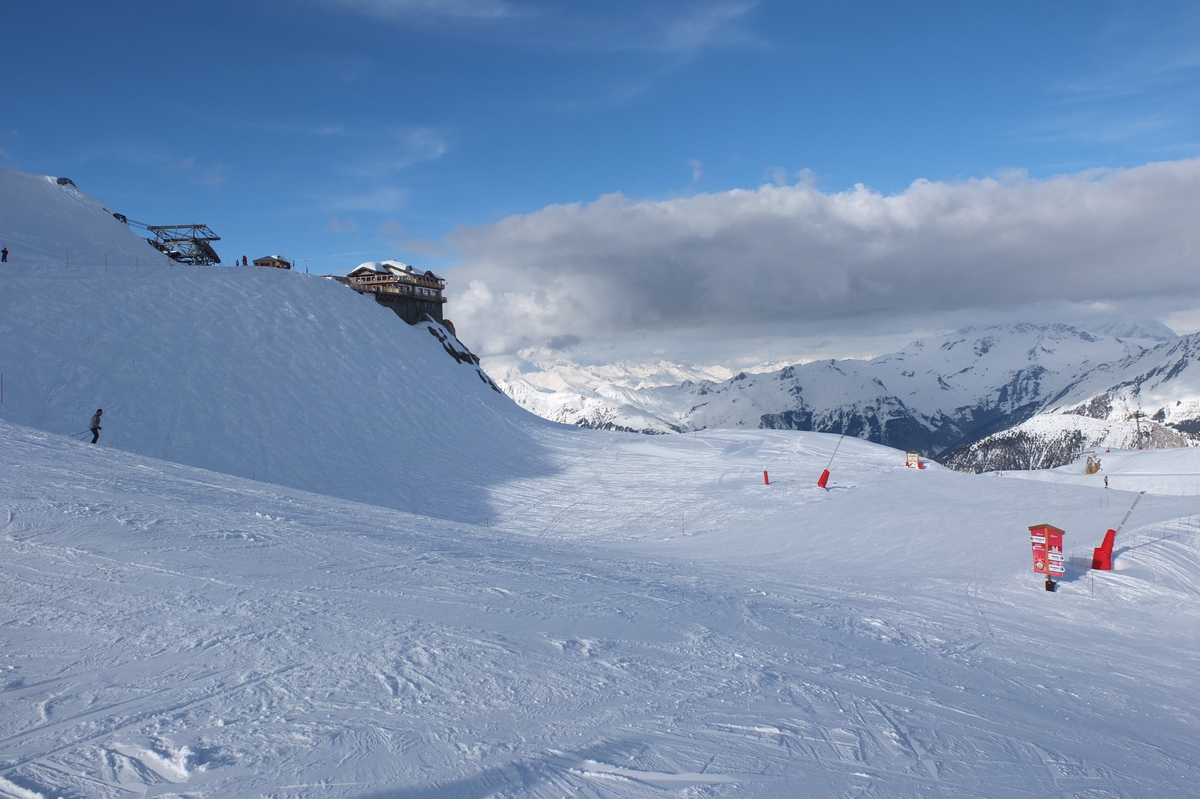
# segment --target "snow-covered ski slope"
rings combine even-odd
[[[59,185],[55,177],[32,174],[0,167],[0,246],[10,250],[7,269],[32,266],[49,266],[62,269],[127,266],[131,269],[170,264],[170,259],[149,245],[144,238],[113,216],[114,211],[102,201],[82,191],[72,183]]]
[[[489,385],[474,364],[458,362],[447,353],[428,325],[408,326],[391,311],[331,280],[273,269],[164,266],[154,270],[81,270],[70,276],[45,269],[0,273],[0,365],[6,392],[0,418],[67,435],[85,431],[92,412],[104,408],[101,444],[163,459],[343,497],[474,522],[485,514],[475,488],[497,469],[507,473],[535,473],[541,468],[524,430],[549,424],[523,411]],[[462,489],[447,495],[450,484]]]
[[[1132,492],[1100,489],[904,467],[895,451],[848,439],[838,453],[828,493],[813,485],[837,438],[812,433],[715,431],[666,438],[540,428],[548,475],[495,480],[486,489],[493,516],[472,526],[200,471],[0,422],[0,597],[0,797],[357,797],[1080,797],[1191,796],[1200,773],[1197,678],[1200,525],[1196,498],[1147,494],[1118,544],[1118,571],[1088,575],[1077,564],[1123,514]],[[1031,571],[1026,527],[1044,521],[1064,527],[1074,561],[1053,595]]]
[[[230,474],[459,520],[478,521],[487,514],[477,489],[493,473],[534,474],[543,468],[525,430],[549,424],[520,409],[496,390],[473,363],[452,357],[429,325],[408,326],[391,311],[331,280],[277,269],[190,267],[172,263],[114,219],[101,201],[46,177],[0,169],[0,241],[21,240],[11,247],[13,262],[0,269],[0,368],[5,383],[0,419],[66,435],[84,432],[95,409],[104,408],[102,445]],[[64,236],[76,249],[85,241],[97,252],[123,251],[122,261],[24,260],[24,252],[56,253]]]
[[[1188,472],[1190,463],[1123,469],[1127,483],[1035,481],[903,467],[904,453],[849,438],[838,449],[828,492],[814,486],[838,444],[836,436],[788,431],[716,431],[657,437],[579,431],[536,419],[493,390],[471,363],[451,358],[429,326],[407,327],[389,311],[327,280],[271,270],[21,263],[0,271],[0,702],[0,798],[157,796],[385,799],[515,797],[1190,797],[1199,783],[1200,501],[1182,477],[1165,493],[1161,471]],[[1031,571],[1027,527],[1040,522],[1066,528],[1070,571],[1053,595]],[[1092,575],[1080,566],[1141,489],[1148,490],[1118,542],[1115,572]],[[129,231],[69,213],[100,247]],[[72,441],[97,406],[106,408],[100,446]],[[47,222],[43,250],[57,248]]]
[[[477,521],[487,514],[477,490],[493,473],[534,474],[543,468],[525,430],[548,424],[516,407],[469,361],[451,356],[430,325],[408,326],[389,310],[331,280],[276,269],[191,267],[172,264],[111,216],[99,201],[49,178],[0,169],[0,240],[22,240],[22,247],[11,245],[14,262],[0,267],[0,366],[4,389],[0,419],[66,435],[82,433],[96,408],[104,408],[102,445],[245,477],[465,521]],[[73,226],[69,240],[89,243],[97,252],[124,252],[123,261],[21,260],[25,251],[54,253],[60,230]],[[32,228],[12,233],[17,222]]]
[[[1003,476],[1044,482],[1101,488],[1106,484],[1112,489],[1144,491],[1154,494],[1200,497],[1200,447],[1137,450],[1098,447],[1087,451],[1099,463],[1100,469],[1091,475],[1086,474],[1084,457],[1066,466],[1045,470],[1005,472]]]

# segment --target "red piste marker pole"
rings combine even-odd
[[[764,474],[764,485],[770,485],[770,484],[768,472],[764,467],[763,476]]]
[[[823,489],[827,489],[827,483],[830,476],[830,468],[839,448],[845,436],[844,432],[839,438],[838,442],[827,466],[823,471],[817,483],[818,487]]]

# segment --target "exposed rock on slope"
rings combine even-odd
[[[1087,450],[1118,449],[1133,449],[1140,446],[1159,449],[1191,446],[1194,440],[1190,436],[1152,422],[1142,422],[1140,427],[1133,422],[1113,422],[1066,414],[1042,414],[1022,424],[960,448],[940,459],[941,463],[957,470],[973,472],[1046,469],[1059,467],[1075,461]]]
[[[1112,364],[1102,364],[1063,389],[1045,405],[1043,412],[1026,424],[983,438],[948,455],[942,463],[968,472],[1002,469],[1051,468],[1069,463],[1083,448],[1100,446],[1118,448],[1167,448],[1193,445],[1200,428],[1200,334],[1179,338]]]

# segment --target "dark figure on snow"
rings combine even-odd
[[[101,427],[101,418],[103,413],[103,409],[98,409],[91,419],[89,425],[89,430],[93,433],[93,438],[91,443],[95,444],[98,440]]]
[[[6,247],[0,250],[0,262],[8,262],[8,251]]]

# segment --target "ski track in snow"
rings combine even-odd
[[[836,439],[808,434],[734,432],[661,439],[544,432],[546,447],[558,446],[555,476],[498,486],[487,524],[465,526],[118,454],[75,458],[85,446],[5,425],[0,637],[0,796],[540,797],[737,796],[1185,796],[1196,777],[1196,532],[1181,497],[1148,498],[1127,543],[1125,571],[1068,579],[1049,597],[1029,572],[1022,523],[1054,509],[1106,523],[1089,490],[900,468],[870,445],[846,442],[830,493],[810,485]],[[957,532],[936,522],[954,506],[981,527],[968,548],[944,547],[944,568],[916,569],[897,553]],[[991,547],[988,505],[1001,502],[1004,544]],[[925,497],[896,511],[892,490]],[[772,464],[778,483],[761,485],[762,461]]]

